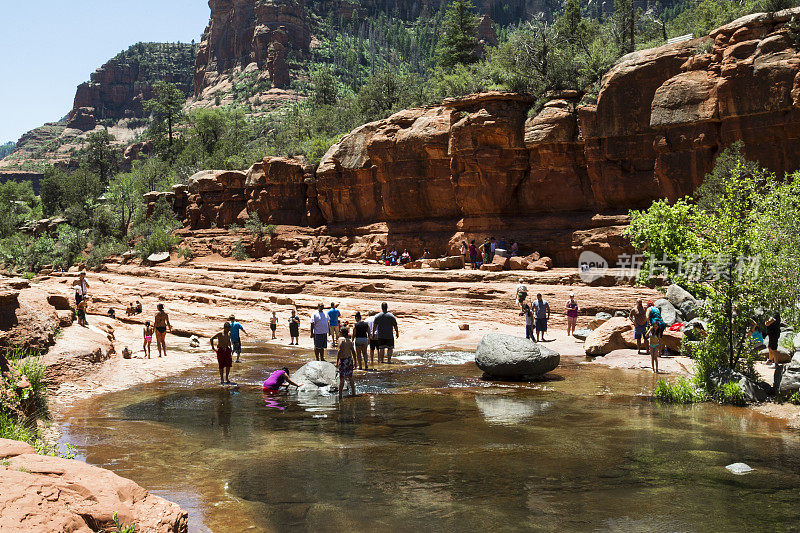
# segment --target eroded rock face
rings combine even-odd
[[[177,505],[152,494],[132,481],[120,477],[108,470],[92,466],[82,462],[55,457],[37,455],[28,444],[0,439],[0,457],[4,462],[0,468],[0,531],[94,531],[114,529],[113,514],[117,513],[121,523],[128,525],[136,523],[136,530],[163,533],[180,533],[188,531],[188,514]]]
[[[195,63],[194,91],[196,97],[204,96],[204,91],[218,83],[222,77],[229,76],[234,69],[245,69],[253,63],[257,70],[267,72],[274,87],[287,87],[289,80],[289,71],[286,57],[289,50],[293,50],[301,55],[308,51],[311,41],[311,31],[306,15],[305,0],[210,0],[211,17],[202,39]]]
[[[578,91],[555,92],[538,112],[531,114],[532,97],[494,91],[445,101],[440,106],[403,110],[386,119],[361,126],[330,147],[315,172],[298,161],[266,159],[248,171],[253,186],[222,183],[196,194],[189,189],[186,217],[191,228],[208,227],[214,220],[220,227],[249,215],[244,206],[264,219],[289,224],[325,225],[325,234],[358,242],[347,257],[370,257],[378,240],[393,248],[410,250],[417,257],[426,247],[436,256],[457,254],[462,241],[494,236],[518,241],[525,252],[536,250],[553,259],[555,266],[573,266],[583,250],[598,253],[616,267],[619,255],[631,251],[624,235],[629,209],[646,207],[657,198],[675,199],[694,192],[722,149],[736,141],[744,141],[746,155],[778,173],[800,168],[800,81],[800,58],[786,23],[799,9],[749,16],[718,29],[709,36],[625,55],[604,75],[596,103],[589,104]],[[242,1],[212,2],[213,18],[208,40],[234,38],[216,35],[218,20],[251,21]],[[207,64],[225,65],[252,52],[252,42],[246,38],[234,47]],[[287,24],[288,44],[298,46],[304,34],[298,21],[293,32]],[[295,2],[267,2],[275,14],[284,8],[293,13]],[[375,236],[369,243],[359,237],[368,234]],[[306,188],[300,186],[301,166]]]

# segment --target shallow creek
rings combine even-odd
[[[233,373],[238,387],[220,388],[215,367],[197,369],[146,385],[82,401],[61,412],[56,423],[65,441],[75,444],[80,459],[111,469],[189,510],[191,531],[267,531],[290,530],[339,531],[479,530],[614,531],[790,531],[800,525],[800,434],[748,410],[707,404],[696,406],[659,406],[646,397],[654,384],[653,375],[583,364],[581,358],[565,358],[551,381],[527,384],[483,382],[469,354],[455,352],[407,353],[389,370],[358,374],[358,396],[338,405],[334,397],[291,393],[266,402],[259,388],[269,369],[300,366],[299,352],[263,346],[251,347]],[[755,471],[739,477],[725,470],[726,464],[745,461]]]

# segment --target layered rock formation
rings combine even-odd
[[[287,87],[289,82],[289,71],[286,59],[288,51],[292,50],[301,55],[308,51],[311,40],[311,31],[306,17],[305,0],[210,0],[211,19],[204,33],[196,59],[194,81],[194,95],[200,98],[216,92],[217,87],[226,83],[235,69],[243,70],[252,64],[258,70],[267,73],[274,87]]]
[[[303,181],[315,183],[300,188],[301,162],[266,160],[246,173],[223,173],[191,180],[187,224],[194,229],[246,218],[245,207],[278,224],[325,223],[324,234],[350,236],[383,234],[389,247],[410,248],[417,255],[426,247],[436,254],[456,252],[461,240],[493,236],[521,242],[523,249],[538,250],[562,265],[573,265],[583,250],[597,251],[613,264],[628,247],[622,234],[629,209],[644,208],[657,198],[676,199],[695,190],[721,150],[736,141],[743,141],[746,154],[778,174],[800,168],[798,107],[800,95],[798,36],[787,24],[800,9],[749,16],[714,31],[710,36],[629,54],[621,59],[603,78],[596,104],[574,91],[561,91],[532,116],[533,97],[495,92],[447,100],[441,106],[404,110],[386,119],[361,126],[330,148],[314,173],[303,166]],[[321,221],[309,215],[318,205]]]
[[[0,438],[0,531],[69,531],[80,532],[116,530],[114,519],[115,512],[122,525],[136,525],[136,531],[167,533],[181,533],[188,531],[188,514],[175,504],[153,495],[132,481],[120,477],[110,471],[77,461],[54,457],[37,455],[32,445]]]
[[[187,95],[191,94],[194,61],[196,47],[190,44],[154,43],[138,43],[116,56],[92,73],[89,81],[78,86],[72,110],[69,114],[67,127],[84,131],[93,130],[100,120],[109,119],[114,121],[126,118],[145,117],[143,103],[153,97],[153,84],[160,80],[176,84]]]

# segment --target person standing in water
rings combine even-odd
[[[262,392],[274,392],[280,390],[281,387],[287,387],[291,385],[299,388],[299,385],[291,381],[288,367],[283,367],[282,369],[272,372],[268,378],[262,383]]]
[[[143,333],[144,340],[143,341],[143,351],[147,359],[151,359],[151,345],[153,337],[154,331],[150,321],[146,321]]]
[[[355,395],[355,388],[353,375],[354,369],[355,348],[353,343],[350,339],[348,328],[342,328],[342,340],[337,355],[336,365],[339,372],[339,388],[338,395],[340,402],[342,399],[345,382],[349,383],[351,390],[351,397]]]
[[[317,311],[312,315],[311,324],[311,335],[314,341],[314,345],[315,359],[319,361],[325,361],[325,351],[327,348],[327,336],[329,329],[328,317],[324,310],[324,306],[321,302],[317,307]]]
[[[276,335],[277,326],[278,322],[278,319],[275,311],[272,311],[272,315],[270,319],[270,327],[272,335],[273,340],[277,338]]]
[[[566,304],[567,328],[567,336],[572,335],[575,331],[578,316],[579,312],[579,307],[575,299],[575,296],[573,292],[570,292],[568,301]]]
[[[157,349],[160,357],[167,355],[165,341],[166,334],[167,330],[172,331],[172,327],[169,320],[168,314],[165,312],[163,303],[159,303],[157,306],[157,312],[154,319],[155,333],[157,345]]]
[[[229,318],[230,328],[230,336],[232,348],[232,351],[236,353],[236,362],[240,364],[241,346],[240,332],[246,333],[246,332],[241,324],[235,320],[235,316],[231,315]]]
[[[231,338],[231,324],[227,321],[223,327],[223,331],[218,333],[211,337],[210,342],[212,349],[216,354],[219,368],[220,380],[220,384],[230,384],[229,374],[233,363],[232,359]],[[217,341],[217,346],[213,345],[215,340]]]
[[[299,334],[300,318],[296,315],[296,311],[293,309],[291,312],[291,316],[289,320],[289,329],[291,340],[289,345],[299,345]]]
[[[382,312],[375,316],[373,327],[373,334],[378,340],[378,363],[384,363],[384,353],[386,353],[386,363],[391,365],[391,358],[393,354],[395,333],[399,339],[399,332],[397,322],[395,316],[388,312],[388,304],[385,302],[381,304]]]
[[[649,341],[649,352],[651,356],[651,367],[654,373],[658,375],[658,359],[661,354],[663,347],[660,336],[657,333],[658,325],[654,323],[650,327],[646,334]]]
[[[355,317],[356,323],[353,329],[353,335],[358,369],[362,370],[362,358],[363,360],[363,369],[369,371],[367,350],[370,340],[370,327],[366,322],[362,320],[362,316],[360,312],[356,312]]]
[[[337,309],[338,305],[332,302],[330,305],[330,309],[327,313],[329,328],[329,332],[332,342],[332,346],[336,348],[338,341],[339,337],[340,325],[339,323],[340,311]]]

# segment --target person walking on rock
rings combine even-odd
[[[524,281],[521,277],[519,280],[519,284],[516,289],[516,297],[518,305],[523,306],[528,295],[528,289],[526,285],[525,286]]]
[[[370,327],[366,322],[362,320],[362,315],[358,311],[355,315],[356,322],[353,329],[353,335],[358,369],[369,370],[368,363],[367,348],[370,341]],[[363,361],[363,368],[362,365],[362,359]]]
[[[522,304],[522,310],[520,314],[525,316],[525,327],[526,339],[530,339],[531,341],[535,341],[534,328],[534,318],[532,310],[528,304]]]
[[[324,306],[321,302],[317,307],[317,311],[312,315],[311,324],[311,335],[314,341],[314,345],[315,359],[321,361],[325,361],[325,351],[327,348],[327,337],[329,330],[329,326],[328,317],[324,310]]]
[[[236,362],[240,364],[241,346],[240,332],[246,333],[242,325],[235,320],[235,316],[231,315],[229,318],[230,332],[230,338],[233,352],[236,353]]]
[[[296,311],[292,309],[291,313],[291,317],[289,319],[289,329],[291,340],[289,345],[299,345],[299,334],[300,318],[296,315]]]
[[[151,321],[146,321],[143,331],[143,351],[147,359],[151,359],[151,346],[154,333],[154,329],[151,325]]]
[[[393,314],[388,312],[388,304],[385,302],[381,304],[382,312],[375,316],[373,327],[373,335],[378,339],[378,363],[384,363],[384,353],[386,353],[386,363],[391,365],[391,360],[393,353],[395,336],[399,338],[399,332],[396,318]]]
[[[333,347],[336,347],[338,342],[340,326],[339,322],[339,318],[341,314],[339,310],[337,309],[338,305],[332,302],[330,305],[330,308],[327,313],[328,319],[329,328],[329,332],[331,339]]]
[[[89,285],[86,279],[86,272],[81,269],[78,279],[74,280],[71,286],[75,287],[75,295],[76,305],[81,303],[81,301],[87,299],[88,295],[88,291]]]
[[[218,363],[220,378],[220,382],[222,385],[231,383],[229,377],[230,371],[233,363],[232,359],[231,338],[231,323],[225,322],[222,331],[211,337],[210,342],[212,349],[216,354]],[[217,340],[217,347],[213,344]]]
[[[272,336],[271,339],[277,339],[276,335],[278,320],[277,316],[275,311],[272,311],[272,315],[270,319],[270,327]]]
[[[644,306],[641,297],[637,301],[636,306],[631,309],[629,316],[634,325],[634,334],[637,346],[637,354],[641,353],[642,345],[643,343],[645,347],[645,355],[649,352],[646,333],[648,324],[647,311]]]
[[[160,357],[167,355],[165,341],[166,334],[167,330],[172,331],[172,327],[169,320],[168,314],[165,312],[163,303],[159,303],[157,306],[157,312],[154,319],[155,333],[158,352]]]
[[[338,351],[336,365],[339,372],[339,386],[338,397],[341,402],[342,399],[345,382],[349,383],[351,390],[351,396],[355,396],[355,388],[353,375],[354,369],[355,348],[353,343],[350,339],[348,328],[342,328],[342,341]]]
[[[569,299],[566,305],[567,327],[567,334],[568,336],[572,335],[575,331],[578,316],[579,312],[579,307],[575,299],[575,295],[572,291],[569,295]]]
[[[545,342],[545,334],[547,330],[547,324],[550,317],[550,310],[549,303],[545,300],[543,300],[541,292],[539,293],[536,300],[533,302],[533,306],[535,319],[536,342]]]

